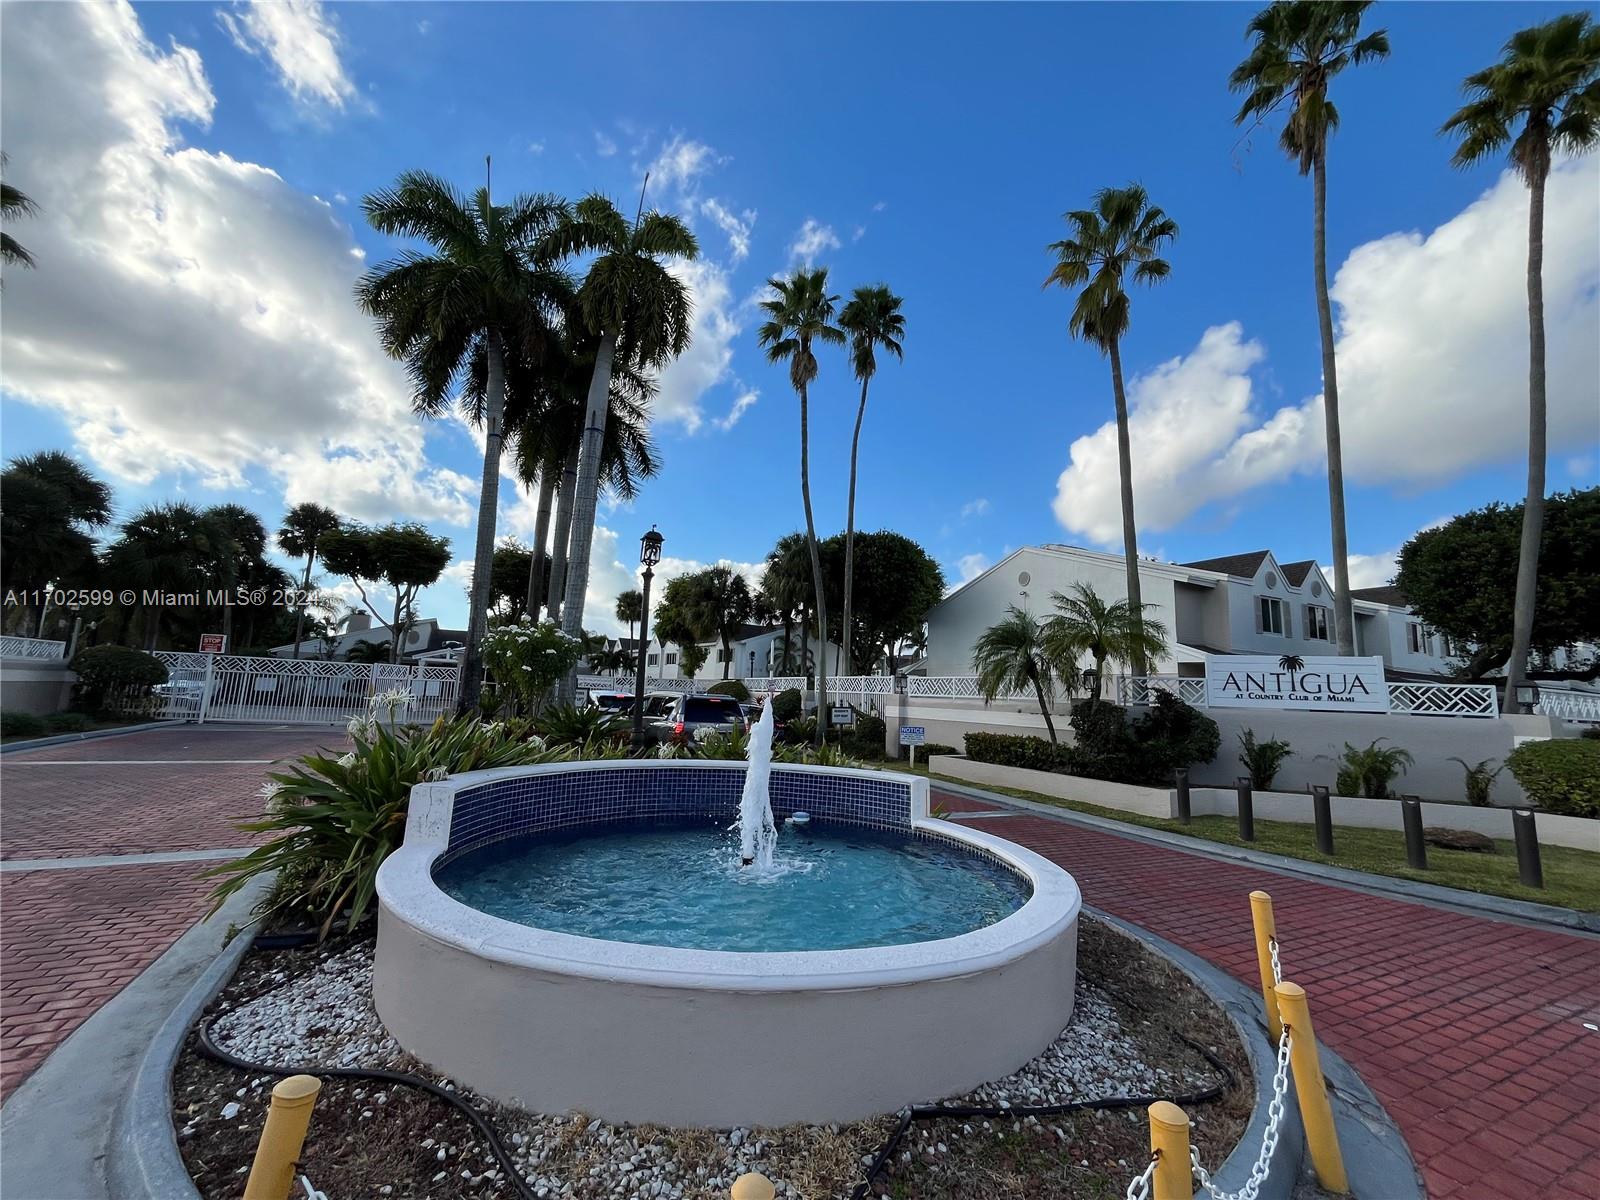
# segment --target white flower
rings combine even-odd
[[[444,781],[448,776],[448,769],[442,766],[431,768],[425,772],[423,777],[425,781],[432,782]]]
[[[285,785],[276,781],[268,781],[261,786],[258,793],[264,800],[271,801],[285,790]]]
[[[339,757],[337,762],[340,767],[346,769],[350,769],[356,765],[357,757],[353,751],[344,754]]]

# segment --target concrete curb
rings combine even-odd
[[[1387,1200],[1421,1200],[1424,1195],[1419,1174],[1399,1128],[1353,1067],[1319,1040],[1318,1049],[1353,1196]],[[1084,912],[1148,946],[1183,970],[1235,1023],[1252,1064],[1256,1087],[1256,1105],[1239,1143],[1212,1178],[1218,1189],[1233,1191],[1243,1187],[1256,1160],[1267,1123],[1266,1097],[1270,1097],[1277,1053],[1266,1029],[1257,993],[1206,960],[1135,925],[1085,905]],[[1304,1133],[1296,1103],[1288,1103],[1279,1140],[1259,1196],[1268,1200],[1288,1200],[1310,1165],[1304,1154]]]
[[[183,725],[188,722],[174,719],[75,733],[66,733],[0,745],[0,756],[21,751],[40,749],[58,745],[88,741],[163,728]]]
[[[1000,805],[1205,857],[1226,859],[1289,875],[1296,875],[1477,915],[1485,915],[1568,932],[1600,934],[1600,913],[1587,913],[1559,907],[1379,875],[1252,850],[1137,825],[991,791],[942,776],[929,775],[930,786]]]

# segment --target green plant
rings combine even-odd
[[[741,680],[733,679],[727,679],[718,682],[707,688],[707,693],[730,696],[742,703],[750,701],[750,694],[747,687]]]
[[[1408,751],[1398,747],[1380,747],[1379,743],[1387,740],[1379,737],[1363,749],[1346,742],[1336,777],[1336,793],[1342,796],[1359,796],[1367,798],[1391,798],[1390,784],[1397,776],[1404,773],[1415,761]]]
[[[584,747],[597,746],[603,742],[621,739],[628,734],[630,727],[628,719],[607,709],[589,706],[581,707],[562,705],[548,708],[535,719],[534,728],[548,745],[558,747]]]
[[[1196,763],[1208,763],[1214,760],[1220,748],[1220,732],[1216,722],[1196,708],[1165,692],[1158,692],[1148,712],[1133,724],[1142,777],[1130,781],[1167,785],[1172,782],[1172,771]]]
[[[1485,759],[1475,764],[1471,764],[1458,757],[1453,757],[1448,761],[1455,761],[1463,767],[1465,774],[1464,785],[1465,795],[1470,804],[1487,807],[1491,802],[1491,793],[1494,782],[1505,768],[1504,763],[1490,771],[1490,764],[1495,760]]]
[[[843,748],[856,757],[865,760],[877,760],[883,757],[887,730],[885,721],[873,713],[855,710],[854,724],[847,730],[840,743]]]
[[[303,756],[284,771],[270,773],[263,791],[267,811],[261,819],[240,825],[243,831],[274,835],[250,853],[203,872],[221,880],[212,894],[213,911],[258,874],[277,872],[279,883],[257,911],[263,921],[300,913],[320,923],[319,938],[327,935],[336,917],[348,907],[347,928],[356,927],[372,903],[378,867],[403,839],[411,787],[464,771],[566,760],[571,754],[524,738],[521,727],[505,724],[483,724],[475,718],[440,719],[427,728],[383,723],[383,697],[375,697],[366,717],[351,721],[352,750],[337,758],[321,752]]]
[[[520,710],[530,715],[538,714],[550,689],[575,667],[582,652],[582,642],[566,634],[551,621],[535,623],[525,615],[515,623],[499,626],[485,635],[481,643],[483,660],[503,697],[512,697]]]
[[[37,736],[45,732],[46,726],[44,720],[35,714],[19,711],[0,711],[0,737],[14,738],[23,738]]]
[[[84,732],[90,728],[91,720],[87,714],[78,712],[58,712],[44,717],[43,722],[49,733],[69,733]]]
[[[918,760],[923,762],[935,755],[953,755],[963,753],[959,748],[946,744],[928,742],[916,748]],[[899,759],[904,761],[909,759],[912,747],[903,744],[899,749]]]
[[[972,761],[997,765],[1052,772],[1068,772],[1075,757],[1073,748],[1061,746],[1046,739],[1029,735],[1014,735],[974,732],[964,735],[966,756]]]
[[[1092,699],[1101,699],[1106,663],[1131,665],[1137,661],[1150,662],[1166,656],[1168,649],[1166,626],[1143,613],[1135,613],[1126,599],[1107,602],[1088,583],[1074,583],[1071,594],[1051,593],[1057,612],[1042,624],[1045,650],[1063,679],[1075,674],[1082,655],[1089,654],[1094,664]]]
[[[1600,740],[1600,727],[1591,726],[1582,730],[1579,736],[1583,739],[1594,740]]]
[[[782,691],[772,698],[774,721],[786,723],[799,719],[803,711],[803,696],[799,689],[791,688]]]
[[[1242,749],[1238,759],[1248,772],[1255,790],[1266,791],[1271,789],[1276,775],[1282,764],[1293,752],[1288,742],[1273,738],[1258,743],[1252,729],[1246,728],[1238,737]]]
[[[811,742],[815,738],[817,722],[815,717],[800,717],[791,721],[787,722],[782,732],[782,740],[787,743]]]
[[[166,682],[168,675],[167,667],[152,655],[129,647],[114,645],[100,645],[79,650],[72,659],[71,668],[78,678],[75,688],[75,706],[84,712],[99,713],[109,703],[146,696],[154,686]]]
[[[731,760],[742,761],[748,758],[749,734],[738,729],[727,732],[713,732],[697,739],[690,747],[695,757],[717,760]]]
[[[1018,691],[1032,690],[1052,743],[1058,740],[1050,709],[1054,691],[1054,670],[1041,627],[1030,614],[1014,606],[1008,606],[1005,616],[982,632],[974,645],[972,663],[977,675],[977,686],[985,701],[993,701],[1002,690]],[[1070,694],[1074,680],[1063,680]]]
[[[1512,751],[1505,763],[1534,804],[1550,812],[1581,817],[1600,817],[1600,742],[1587,738],[1569,739],[1564,738],[1525,742]]]

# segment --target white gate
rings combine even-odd
[[[162,652],[155,654],[168,668],[169,681],[155,690],[153,715],[186,720],[286,724],[341,724],[368,711],[370,698],[383,693],[406,692],[411,698],[394,713],[399,719],[425,723],[453,711],[459,692],[460,668],[454,665],[361,664],[335,661]]]

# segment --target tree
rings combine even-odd
[[[1127,665],[1159,659],[1168,652],[1167,632],[1163,624],[1145,615],[1137,620],[1131,604],[1125,598],[1108,603],[1088,583],[1073,583],[1071,594],[1051,593],[1057,612],[1043,623],[1043,641],[1049,659],[1064,680],[1077,674],[1077,662],[1087,653],[1094,664],[1093,700],[1101,699],[1106,663]]]
[[[1003,618],[980,635],[974,647],[973,664],[980,692],[986,701],[991,701],[1003,690],[1033,689],[1052,743],[1058,742],[1049,707],[1055,689],[1050,659],[1044,648],[1039,625],[1030,614],[1011,605]]]
[[[493,205],[487,185],[469,199],[444,180],[425,171],[407,171],[389,188],[364,197],[363,210],[374,229],[392,236],[420,238],[433,246],[432,254],[409,250],[363,275],[355,291],[361,307],[377,320],[386,353],[405,362],[414,384],[413,409],[426,416],[438,416],[451,406],[473,351],[481,345],[486,360],[485,449],[474,556],[471,598],[458,713],[475,713],[483,674],[480,645],[487,621],[503,436],[505,350],[537,360],[553,338],[552,324],[570,293],[570,284],[546,249],[548,236],[567,214],[566,204],[551,195],[517,196],[508,206]]]
[[[727,566],[717,565],[685,577],[691,623],[701,634],[701,638],[716,637],[722,644],[723,679],[729,679],[732,662],[731,641],[751,618],[752,600],[745,578]]]
[[[25,194],[8,182],[0,181],[0,221],[8,226],[19,218],[36,215],[38,211],[37,205]],[[7,265],[17,265],[32,268],[35,264],[35,258],[8,232],[0,231],[0,261]],[[7,157],[0,153],[0,169],[6,165]]]
[[[615,618],[628,626],[630,642],[634,640],[634,628],[642,617],[642,595],[638,589],[628,589],[619,594],[616,600],[614,611]]]
[[[771,278],[767,284],[778,294],[760,304],[769,317],[757,334],[770,363],[788,362],[790,382],[799,397],[801,490],[806,521],[806,542],[811,563],[820,638],[825,649],[828,627],[824,583],[810,493],[808,430],[808,389],[819,373],[813,343],[844,345],[847,335],[832,322],[838,297],[827,292],[827,269],[797,270],[789,279]],[[821,747],[826,735],[827,705],[819,702],[815,743]],[[821,653],[817,661],[817,696],[826,697],[826,653]]]
[[[1402,549],[1395,584],[1419,619],[1468,651],[1467,676],[1477,678],[1507,661],[1520,582],[1517,570],[1524,519],[1523,505],[1489,504],[1414,535]],[[1529,632],[1529,649],[1545,654],[1579,642],[1600,641],[1600,526],[1600,487],[1551,495],[1544,505],[1533,625]]]
[[[0,479],[0,567],[6,588],[32,592],[71,577],[86,582],[95,568],[93,536],[90,531],[106,525],[111,515],[112,490],[69,456],[58,451],[43,451],[11,460]],[[27,615],[24,631],[42,636],[43,606],[25,602]]]
[[[946,582],[938,563],[915,541],[891,530],[859,534],[856,540],[856,596],[849,627],[841,622],[836,633],[854,661],[867,670],[881,656],[889,656],[895,644],[918,633],[928,612],[943,596]],[[822,550],[825,577],[829,582],[828,603],[832,605],[842,587],[842,565],[847,547],[846,535],[836,535],[823,543]]]
[[[301,581],[301,602],[297,607],[293,659],[300,658],[300,643],[303,638],[307,604],[305,594],[309,592],[313,568],[321,539],[341,526],[340,517],[332,510],[314,502],[304,502],[291,508],[285,516],[278,532],[278,544],[285,554],[295,558],[304,558],[305,563]]]
[[[870,381],[876,373],[876,348],[880,346],[899,360],[903,357],[904,317],[900,310],[902,300],[882,284],[857,288],[840,313],[839,326],[849,337],[851,365],[854,375],[861,383],[861,393],[852,436],[845,541],[842,608],[842,629],[852,630],[855,533],[854,518],[858,449]],[[846,657],[844,674],[855,674],[857,667],[849,637],[841,639]]]
[[[132,588],[139,593],[138,610],[143,621],[144,649],[153,651],[159,644],[162,618],[177,594],[201,592],[208,581],[208,569],[225,550],[227,536],[206,513],[185,502],[151,505],[123,524],[119,538],[105,550],[106,569],[119,586]]]
[[[1160,208],[1150,205],[1145,190],[1135,183],[1120,189],[1104,189],[1096,195],[1094,209],[1065,213],[1071,236],[1050,246],[1058,261],[1044,284],[1079,290],[1068,328],[1072,336],[1094,343],[1110,360],[1116,420],[1127,593],[1134,614],[1143,614],[1138,561],[1129,426],[1119,343],[1130,327],[1130,301],[1124,286],[1127,275],[1136,283],[1154,284],[1170,274],[1170,265],[1158,255],[1163,245],[1177,237],[1178,227]],[[1143,659],[1135,663],[1135,674],[1147,673]]]
[[[1259,124],[1281,105],[1289,107],[1279,144],[1297,164],[1300,175],[1313,175],[1313,268],[1320,341],[1334,583],[1335,634],[1339,655],[1355,654],[1353,611],[1350,593],[1334,334],[1326,266],[1326,170],[1328,141],[1340,122],[1338,112],[1328,96],[1329,81],[1347,68],[1388,57],[1389,44],[1385,30],[1361,36],[1360,21],[1372,0],[1280,0],[1255,15],[1247,30],[1256,40],[1247,58],[1230,74],[1230,88],[1247,94],[1235,120]]]
[[[693,260],[699,253],[695,237],[679,217],[653,210],[641,215],[630,226],[608,199],[595,193],[581,200],[550,241],[559,253],[596,252],[577,297],[588,330],[599,338],[588,396],[578,463],[561,619],[563,629],[573,637],[581,633],[614,360],[634,368],[657,369],[685,352],[690,342],[692,305],[686,284],[669,270],[663,259]]]
[[[260,585],[265,586],[270,575],[283,575],[265,560],[267,532],[261,518],[240,504],[224,504],[207,508],[204,515],[218,533],[211,560],[207,565],[207,574],[228,597],[222,606],[221,619],[222,632],[228,646],[233,647],[233,618],[242,590],[246,596]]]
[[[532,551],[513,538],[508,538],[495,548],[491,571],[491,612],[504,623],[516,623],[526,612],[525,606],[526,583]]]
[[[1524,677],[1535,625],[1546,466],[1546,361],[1542,278],[1545,189],[1553,153],[1576,154],[1591,150],[1600,139],[1600,29],[1585,12],[1576,12],[1514,34],[1506,44],[1502,61],[1466,78],[1463,89],[1471,99],[1447,121],[1440,132],[1460,138],[1451,162],[1458,167],[1470,166],[1509,146],[1511,164],[1527,185],[1530,194],[1527,279],[1529,334],[1529,421],[1527,487],[1516,574],[1517,583],[1503,709],[1513,712],[1515,689]]]
[[[700,642],[713,635],[702,623],[707,612],[701,602],[693,576],[680,576],[668,581],[662,593],[662,599],[654,615],[654,636],[664,645],[671,643],[678,647],[680,672],[684,678],[694,678],[708,655]]]
[[[768,552],[760,588],[761,605],[783,626],[782,659],[779,669],[780,674],[805,674],[809,669],[809,655],[796,656],[793,651],[792,630],[797,619],[804,625],[804,615],[813,592],[813,587],[808,558],[808,548],[804,535],[792,533],[780,538],[772,550]]]
[[[324,565],[330,570],[353,581],[365,606],[378,622],[390,630],[389,662],[398,663],[403,636],[415,619],[414,602],[420,589],[437,581],[451,557],[448,539],[434,535],[419,524],[391,524],[374,529],[352,524],[324,538],[321,546]],[[384,584],[394,593],[392,615],[388,620],[377,610],[367,592],[367,585]]]

